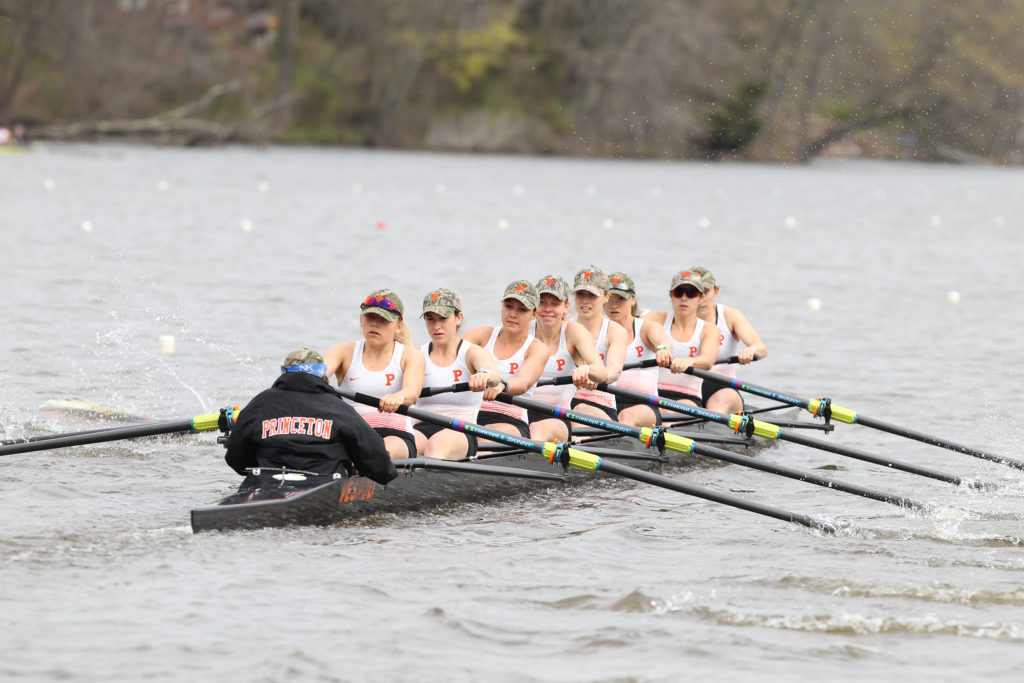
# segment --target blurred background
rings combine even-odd
[[[1024,3],[995,1],[871,0],[345,0],[0,0],[0,126],[25,125],[28,138],[78,140],[124,138],[169,144],[198,145],[231,142],[299,143],[588,156],[690,159],[735,158],[782,162],[837,156],[1018,163],[1024,158],[1024,41]]]

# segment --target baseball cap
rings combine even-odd
[[[325,377],[327,369],[321,354],[309,348],[304,347],[289,353],[284,360],[281,367],[281,372],[305,372],[320,377]]]
[[[582,291],[587,291],[599,296],[606,294],[608,290],[608,281],[607,277],[603,271],[595,266],[587,266],[576,273],[573,286],[573,292]]]
[[[404,307],[402,301],[395,292],[389,289],[378,289],[373,292],[364,300],[360,306],[361,311],[365,313],[369,312],[378,315],[388,321],[392,322],[403,318],[404,312]]]
[[[528,308],[535,311],[539,303],[539,295],[535,287],[525,280],[516,280],[509,284],[506,288],[502,297],[503,301],[507,299],[514,299],[522,303]]]
[[[705,284],[705,290],[709,290],[714,289],[717,285],[716,280],[709,269],[699,266],[691,266],[688,270],[698,273],[701,277]]]
[[[632,278],[625,273],[621,272],[614,272],[608,276],[609,286],[609,293],[615,293],[625,298],[635,298],[636,294],[635,289],[635,284]]]
[[[672,280],[669,289],[671,291],[682,285],[690,285],[696,288],[703,294],[706,290],[706,284],[701,274],[693,270],[685,270],[676,273]]]
[[[422,312],[421,316],[428,312],[432,312],[444,318],[448,318],[457,312],[462,310],[462,304],[457,294],[452,290],[445,288],[437,288],[427,293],[423,299]]]
[[[570,293],[568,284],[562,277],[554,275],[549,275],[539,279],[535,286],[539,295],[546,293],[553,295],[561,301],[567,301]]]

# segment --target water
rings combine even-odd
[[[587,263],[633,274],[644,306],[661,307],[672,271],[697,263],[712,268],[723,288],[720,300],[744,311],[769,345],[770,356],[740,376],[782,392],[811,397],[822,394],[867,415],[1021,458],[1024,426],[1017,409],[1021,368],[1013,354],[1024,331],[1019,312],[1024,204],[1022,170],[842,161],[795,168],[752,165],[578,160],[309,149],[170,150],[116,146],[52,145],[33,155],[0,160],[4,248],[1,253],[0,424],[7,435],[82,427],[39,416],[38,405],[53,398],[79,397],[160,419],[182,419],[244,401],[269,384],[287,351],[357,338],[358,301],[378,286],[394,287],[414,313],[424,292],[445,285],[461,293],[468,326],[494,323],[504,283],[553,271],[568,276]],[[841,425],[830,440],[1002,486],[996,493],[980,493],[789,444],[761,453],[762,459],[808,469],[937,504],[939,511],[925,515],[733,466],[677,474],[696,484],[833,521],[842,528],[836,538],[660,489],[618,481],[586,489],[318,528],[192,535],[188,509],[217,500],[236,483],[211,435],[162,437],[0,458],[1,676],[27,679],[665,681],[703,677],[772,680],[1017,678],[1021,664],[1024,489],[1020,472],[867,429]],[[159,353],[162,335],[174,336],[176,354]],[[417,341],[426,336],[410,314]]]

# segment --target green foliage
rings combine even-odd
[[[766,81],[748,81],[740,84],[730,96],[717,102],[707,118],[707,126],[703,135],[695,140],[696,145],[710,157],[717,157],[723,154],[739,152],[752,142],[762,128],[763,123],[757,115],[757,107],[769,89]]]
[[[483,81],[491,72],[502,68],[506,63],[510,52],[525,45],[527,41],[514,27],[509,19],[510,13],[506,12],[505,18],[495,18],[483,27],[463,30],[445,29],[425,40],[428,57],[432,61],[439,76],[453,85],[458,92],[466,93]]]

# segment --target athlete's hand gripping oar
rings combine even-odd
[[[821,416],[827,420],[831,419],[850,424],[858,424],[944,448],[1018,469],[1024,470],[1024,462],[964,445],[864,416],[855,411],[832,404],[830,399],[825,398],[811,399],[802,399],[744,382],[742,380],[691,368],[687,372],[702,379],[725,385],[737,390],[743,391],[808,410],[815,417]]]
[[[924,503],[901,496],[841,482],[785,466],[772,464],[696,442],[688,438],[666,432],[659,428],[642,428],[604,419],[521,397],[503,393],[498,396],[498,400],[542,413],[634,437],[649,447],[663,442],[665,447],[677,452],[686,454],[695,453],[711,458],[775,474],[824,487],[900,506],[923,510],[929,507]],[[604,449],[589,449],[595,454],[603,454]]]
[[[219,428],[222,414],[226,414],[226,428],[229,428],[237,409],[226,409],[226,413],[215,413],[196,416],[187,420],[159,422],[99,431],[92,430],[84,432],[59,435],[43,440],[0,446],[0,456],[126,439],[175,433],[211,431]]]
[[[515,445],[544,456],[552,463],[556,460],[565,466],[571,466],[586,470],[606,472],[726,505],[812,528],[828,533],[835,533],[835,527],[829,523],[816,520],[806,515],[790,512],[734,496],[694,486],[663,476],[638,470],[622,464],[609,461],[565,445],[527,439],[410,406],[402,406],[396,411],[419,420],[496,441]],[[379,398],[345,390],[338,390],[339,394],[351,400],[371,406],[379,405]]]
[[[601,384],[598,388],[603,391],[646,403],[650,405],[728,425],[735,430],[742,431],[751,435],[791,442],[887,467],[947,482],[958,486],[966,483],[959,477],[939,471],[889,458],[883,458],[855,449],[841,446],[785,431],[776,425],[751,418],[741,414],[725,415],[686,404],[681,404],[637,391]],[[973,488],[990,488],[986,485],[975,482],[970,484]]]

